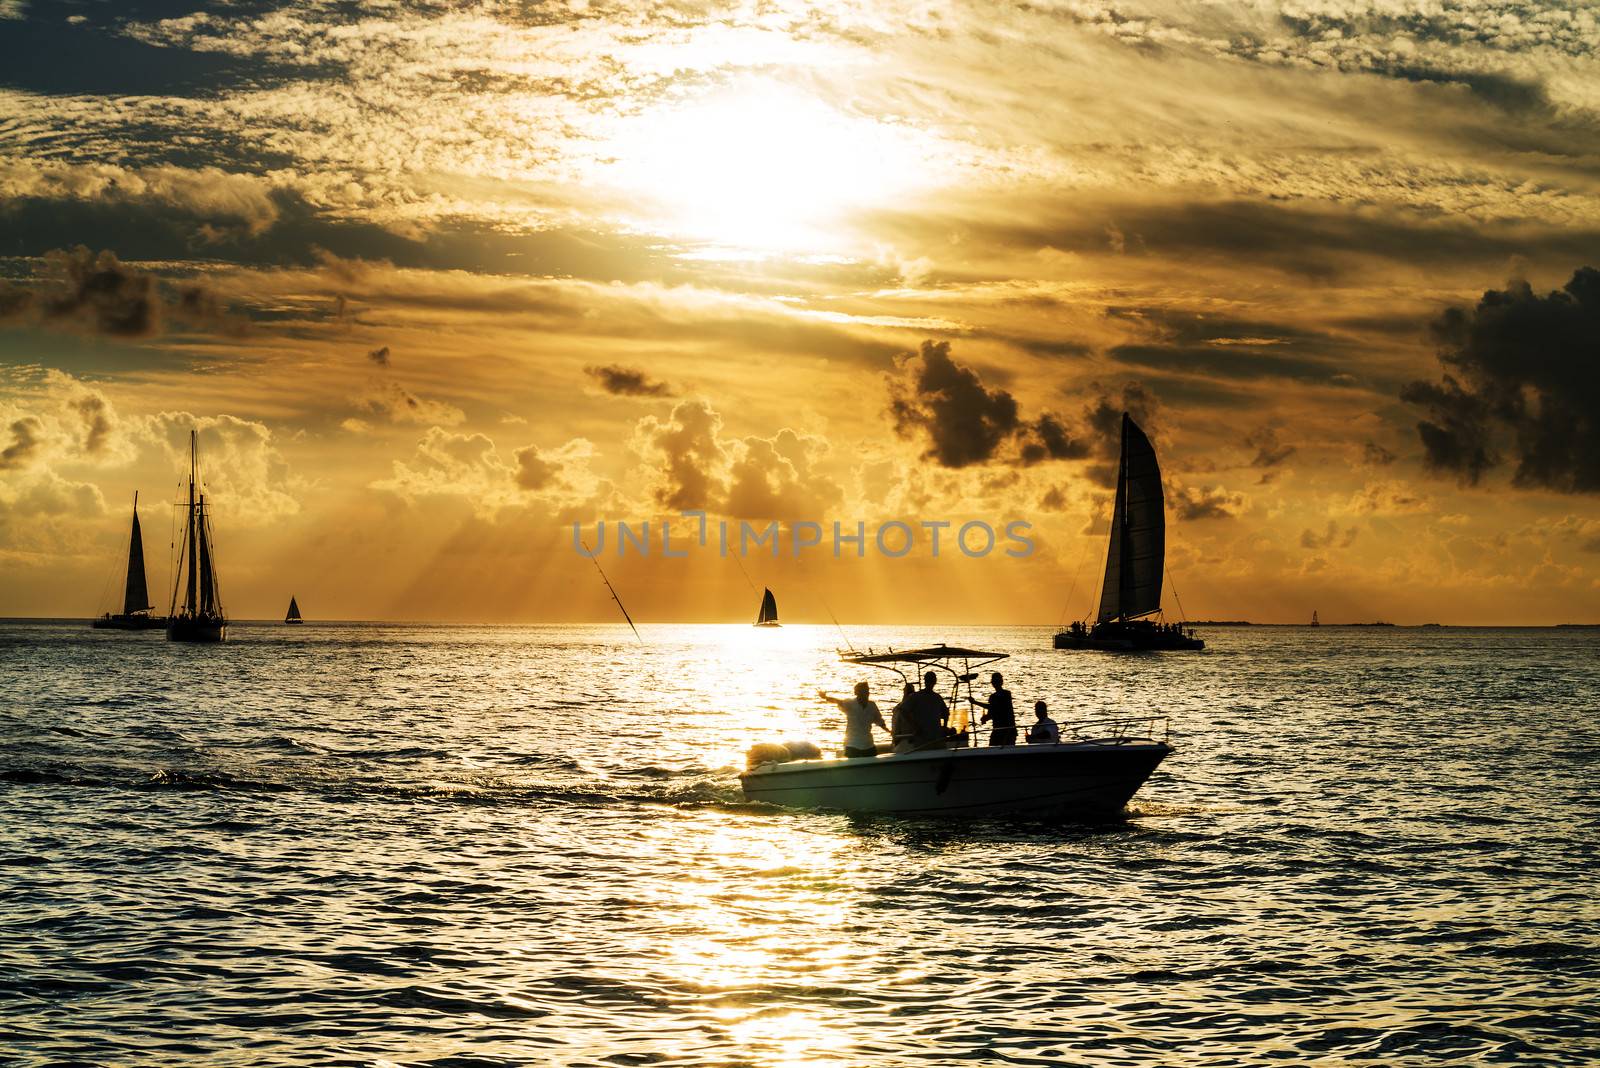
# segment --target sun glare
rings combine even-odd
[[[641,225],[737,250],[760,254],[831,253],[852,242],[840,228],[849,211],[885,203],[911,190],[926,171],[913,132],[898,125],[847,114],[791,90],[768,87],[750,91],[727,90],[692,102],[662,107],[628,120],[610,144],[608,176],[633,198]]]

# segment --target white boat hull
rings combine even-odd
[[[1046,745],[958,749],[877,757],[763,764],[740,777],[747,799],[790,807],[898,814],[987,814],[1011,812],[1056,812],[1075,818],[1116,817],[1172,748],[1158,740],[1119,743],[1083,742]]]

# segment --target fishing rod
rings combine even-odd
[[[818,593],[817,595],[838,631],[852,653],[856,652],[853,645],[832,611],[825,597]]]
[[[641,636],[625,607],[598,562],[597,554],[591,554],[585,540],[579,542],[591,561],[595,566],[608,590],[640,644],[644,644]]]
[[[733,557],[742,575],[753,593],[758,591],[754,584],[743,565],[739,553],[734,553]]]

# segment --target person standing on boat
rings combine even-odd
[[[937,681],[937,673],[929,670],[924,677],[924,688],[913,696],[911,710],[913,750],[940,748],[944,746],[948,728],[949,709],[945,701],[935,688]]]
[[[838,699],[819,691],[819,696],[824,700],[834,704],[844,713],[846,724],[843,752],[846,758],[873,757],[878,753],[872,735],[872,726],[889,730],[877,705],[869,699],[870,688],[866,682],[859,682],[854,688],[855,697],[848,699]]]
[[[903,695],[892,711],[891,722],[891,733],[894,752],[899,753],[913,751],[915,733],[913,715],[916,692],[915,686],[909,682],[904,685]]]
[[[1028,744],[1056,744],[1060,742],[1059,729],[1056,723],[1049,717],[1046,702],[1040,700],[1035,703],[1036,722],[1030,727],[1027,738]]]
[[[1017,732],[1013,696],[1010,691],[1003,687],[1003,675],[996,671],[990,676],[993,690],[988,701],[972,699],[972,703],[986,710],[979,723],[992,722],[988,746],[1015,746],[1017,738]]]

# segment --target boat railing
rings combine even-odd
[[[1059,730],[1063,741],[1123,744],[1135,742],[1170,741],[1170,717],[1158,714],[1140,714],[1061,723]]]

